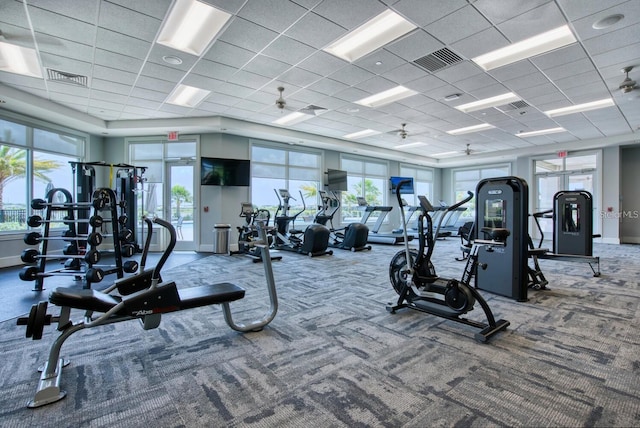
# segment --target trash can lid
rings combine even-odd
[[[218,229],[221,228],[231,228],[231,225],[229,224],[214,224],[214,228]]]

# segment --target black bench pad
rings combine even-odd
[[[122,300],[119,296],[115,296],[91,289],[80,289],[61,287],[56,287],[51,293],[49,297],[50,303],[60,306],[67,306],[73,308],[93,311],[102,313],[106,312],[118,304]]]
[[[245,290],[237,285],[229,283],[220,283],[216,284],[208,284],[195,287],[179,289],[178,291],[180,299],[180,309],[186,309],[213,304],[219,304],[238,300],[243,298],[245,294]]]
[[[187,309],[214,304],[219,304],[238,300],[243,298],[245,294],[245,290],[237,285],[229,283],[219,283],[217,284],[209,284],[188,288],[178,290],[179,298],[179,306],[174,309],[179,310]],[[49,299],[50,303],[60,306],[66,306],[72,308],[104,313],[108,311],[122,301],[122,298],[91,289],[78,289],[72,288],[58,287],[51,292]]]

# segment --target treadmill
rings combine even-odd
[[[382,225],[384,220],[389,212],[394,208],[390,206],[372,206],[367,203],[364,197],[357,197],[358,204],[363,213],[360,223],[367,225],[367,221],[373,212],[380,212],[380,213],[374,225],[369,232],[367,243],[375,243],[393,245],[404,243],[404,237],[402,233],[393,232],[389,233],[380,233],[379,230]],[[407,236],[408,241],[412,240],[414,236]]]

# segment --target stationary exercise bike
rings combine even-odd
[[[504,246],[510,232],[505,229],[484,228],[481,230],[490,236],[490,240],[475,240],[471,248],[461,280],[439,278],[431,261],[435,243],[432,218],[429,213],[435,210],[425,196],[419,196],[422,213],[418,220],[418,228],[419,250],[410,249],[405,235],[405,249],[397,253],[391,261],[389,271],[391,283],[399,297],[395,305],[390,303],[385,307],[391,314],[402,308],[409,308],[475,327],[481,330],[475,334],[475,339],[481,342],[486,342],[493,336],[509,326],[509,322],[505,320],[496,321],[492,312],[487,303],[470,282],[479,265],[483,270],[487,268],[486,264],[478,264],[478,255],[480,247],[485,246],[489,248]],[[480,322],[460,317],[473,309],[476,302],[480,304],[486,316],[487,323]],[[397,186],[396,193],[403,223],[403,234],[407,234],[406,220],[400,190],[403,185],[408,185],[411,180],[403,180]],[[473,198],[473,193],[468,191],[468,196],[463,200],[447,208],[447,211],[453,211]]]

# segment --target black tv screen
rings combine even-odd
[[[410,184],[404,184],[400,190],[400,194],[414,194],[414,182],[412,177],[406,177],[392,176],[391,178],[390,176],[391,191],[394,195],[396,192],[396,188],[400,182],[406,180],[410,180]]]
[[[234,186],[250,186],[250,161],[237,159],[213,158],[203,157],[201,160],[201,185]]]
[[[347,171],[328,169],[327,172],[328,177],[327,184],[327,189],[330,191],[348,191],[347,176]]]

